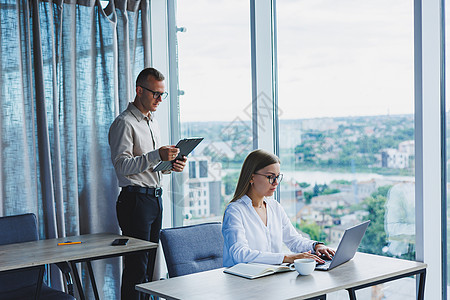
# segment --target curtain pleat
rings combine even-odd
[[[0,153],[0,215],[10,215],[33,211],[39,218],[40,238],[49,238],[101,232],[120,232],[116,219],[115,204],[119,191],[109,152],[108,133],[110,124],[134,97],[134,82],[138,73],[150,63],[150,38],[149,1],[111,1],[105,13],[99,1],[91,0],[18,1],[14,0],[0,0],[0,66],[2,71],[0,78],[0,140],[2,147]],[[93,261],[93,267],[101,299],[119,299],[120,290],[121,258]],[[92,290],[84,269],[78,265],[87,298],[93,298]],[[51,276],[53,287],[61,286],[60,276]]]
[[[35,95],[37,132],[40,178],[43,207],[43,213],[45,225],[45,238],[56,238],[56,215],[54,203],[54,199],[53,180],[50,144],[48,129],[46,102],[47,99],[45,95],[44,84],[43,49],[42,50],[41,39],[39,4],[37,1],[32,1],[32,12],[33,56]]]
[[[30,34],[29,9],[27,0],[11,3],[0,3],[0,59],[1,72],[0,89],[0,96],[1,104],[0,111],[1,149],[0,153],[1,181],[0,205],[3,214],[14,214],[23,212],[28,209],[38,212],[38,202],[35,197],[38,189],[36,162],[36,150],[34,125],[35,119],[33,95],[34,87],[32,79],[32,64]]]
[[[118,82],[120,83],[119,90],[119,111],[125,110],[127,106],[127,101],[123,100],[130,100],[132,96],[131,72],[130,55],[130,50],[129,31],[128,14],[126,9],[127,1],[115,1],[116,5],[116,14],[118,22],[117,23],[118,52],[124,53],[124,59],[118,61]]]

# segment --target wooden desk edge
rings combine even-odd
[[[114,246],[108,247],[109,251],[104,251],[97,254],[89,253],[89,255],[83,254],[82,252],[73,254],[69,257],[48,256],[36,262],[32,262],[24,264],[17,263],[9,265],[4,265],[0,266],[0,271],[6,271],[22,269],[35,267],[43,265],[64,262],[78,262],[122,256],[130,253],[149,250],[157,248],[159,244],[127,236],[125,236],[113,233],[96,233],[92,234],[89,234],[52,239],[41,240],[29,242],[9,244],[0,246],[7,249],[11,248],[11,251],[21,248],[27,244],[39,243],[53,243],[49,246],[60,247],[82,247],[84,243],[80,244],[57,246],[57,243],[69,240],[74,241],[80,241],[82,242],[96,240],[97,238],[100,240],[104,240],[104,246],[109,246],[115,238],[129,238],[129,244],[138,243],[144,243],[145,245],[136,245],[126,248],[129,245],[121,246]]]
[[[378,276],[373,278],[369,280],[363,280],[355,283],[344,288],[335,288],[325,289],[321,291],[314,292],[304,296],[291,298],[292,299],[308,299],[317,297],[334,292],[345,290],[345,289],[349,290],[353,289],[354,290],[362,289],[361,288],[366,285],[371,286],[375,285],[378,281],[387,282],[396,280],[414,275],[420,275],[426,273],[427,265],[426,263],[415,261],[406,261],[411,263],[413,265],[408,268],[402,270],[388,275]],[[180,299],[145,287],[151,284],[156,282],[148,282],[146,283],[142,283],[135,286],[135,290],[156,296],[171,300],[177,300]],[[212,271],[219,272],[223,272],[224,268],[220,268],[218,269],[207,271],[208,272]],[[231,276],[233,275],[225,274]]]
[[[176,298],[171,296],[165,295],[165,294],[152,291],[150,294],[149,291],[144,288],[140,287],[140,285],[146,284],[144,283],[134,286],[136,290],[144,293],[147,294],[162,298],[168,300],[181,300],[180,298]]]

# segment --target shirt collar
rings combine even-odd
[[[137,120],[139,122],[148,117],[142,113],[132,102],[130,102],[127,109],[130,111]],[[149,112],[150,117],[148,118],[152,121],[153,121],[154,115],[153,113]]]
[[[246,205],[250,205],[251,207],[252,203],[252,200],[246,195],[245,195],[241,198],[242,200]],[[263,202],[267,204],[267,199],[265,198],[264,197]]]

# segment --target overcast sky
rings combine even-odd
[[[279,102],[282,119],[310,118],[321,117],[396,114],[413,114],[413,2],[404,0],[381,0],[377,1],[359,0],[277,0]],[[187,32],[178,34],[180,88],[186,93],[180,97],[181,121],[193,121],[232,120],[238,117],[249,119],[244,112],[251,102],[251,91],[249,1],[241,0],[184,0],[177,3],[177,25],[187,27]]]

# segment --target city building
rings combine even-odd
[[[401,152],[397,149],[389,148],[388,149],[384,149],[381,153],[382,157],[382,167],[386,168],[403,169],[408,168],[409,166],[409,157],[407,153]]]
[[[185,198],[184,213],[186,219],[195,218],[203,218],[212,216],[217,216],[222,214],[221,207],[222,203],[221,198],[221,167],[220,163],[212,163],[210,156],[193,156],[195,155],[189,157],[189,161],[184,171],[189,175],[185,186],[189,187],[185,191]]]

